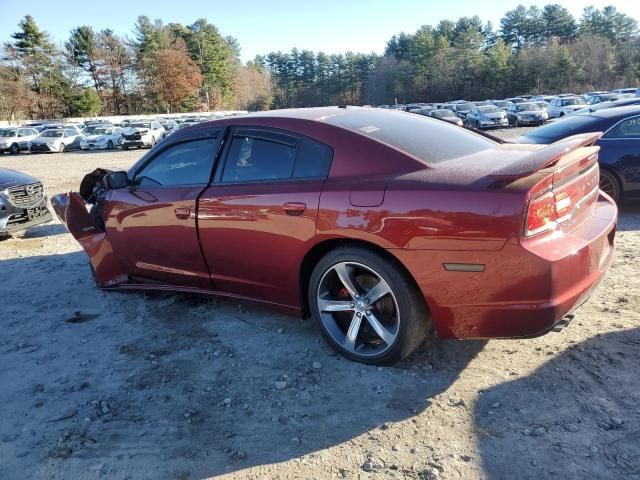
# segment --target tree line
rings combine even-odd
[[[371,105],[458,99],[502,98],[524,93],[554,93],[639,85],[640,75],[640,38],[637,21],[609,6],[599,9],[587,6],[578,20],[561,5],[550,4],[542,8],[520,6],[505,13],[497,28],[476,16],[441,21],[434,27],[426,24],[413,33],[401,33],[390,38],[383,53],[328,54],[296,49],[259,55],[244,66],[240,61],[240,44],[234,37],[225,37],[208,20],[200,19],[189,25],[152,20],[143,15],[137,19],[130,37],[122,38],[110,30],[95,31],[90,25],[74,28],[62,46],[56,46],[30,15],[25,17],[4,47],[0,69],[0,118],[52,118],[106,114],[131,114],[228,109],[256,110],[338,104]]]

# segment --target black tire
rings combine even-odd
[[[520,126],[519,120],[516,118],[514,122],[514,126],[515,128],[519,128]]]
[[[564,116],[564,112],[560,112],[559,117],[559,118]]]
[[[622,190],[620,182],[613,172],[606,169],[600,168],[600,189],[606,193],[618,204],[620,203],[621,195],[621,190]]]
[[[481,129],[481,127],[479,121],[476,121],[475,124],[475,128],[479,130]]]
[[[156,141],[154,136],[151,137],[150,148],[153,148],[155,145]]]
[[[19,145],[15,143],[11,145],[9,149],[10,154],[15,155],[19,153],[20,151]]]
[[[407,273],[395,262],[371,250],[357,247],[342,247],[328,253],[315,266],[309,283],[308,296],[311,315],[324,338],[338,353],[352,360],[373,365],[387,365],[395,363],[407,357],[424,341],[431,328],[431,319],[423,296]],[[340,280],[335,269],[341,265],[348,265],[352,270],[348,275],[362,296],[351,296]],[[369,304],[364,302],[374,286],[385,281],[389,292]],[[336,302],[357,307],[338,312],[325,310],[321,315],[319,300],[329,303]],[[360,314],[352,349],[346,348],[348,327],[353,325],[359,312]],[[392,341],[386,342],[377,332],[373,321],[385,327],[385,333],[393,333]],[[378,282],[367,287],[368,279],[374,279],[375,275],[379,277]],[[325,289],[332,282],[338,289]],[[342,296],[336,298],[332,292],[339,292]],[[393,322],[387,323],[390,315]],[[342,336],[342,343],[336,338]]]
[[[113,150],[114,146],[112,141],[110,140],[109,140],[107,145],[107,149],[109,150]]]
[[[58,153],[61,153],[65,152],[66,147],[64,143],[61,143],[59,149],[58,148]]]

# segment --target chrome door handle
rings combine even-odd
[[[179,208],[175,208],[174,213],[177,218],[182,220],[187,219],[190,217],[190,212],[191,214],[190,208],[186,207],[177,207]]]

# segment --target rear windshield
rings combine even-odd
[[[330,124],[363,134],[392,146],[428,163],[437,163],[476,153],[480,151],[495,148],[496,143],[488,139],[453,125],[418,115],[378,109],[368,109],[360,111],[351,111],[343,115],[328,116],[325,121]]]
[[[534,130],[525,136],[534,138],[547,139],[552,142],[557,140],[585,130],[589,124],[596,124],[596,120],[591,115],[572,115]]]

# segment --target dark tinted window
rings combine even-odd
[[[171,186],[205,184],[209,182],[217,140],[212,138],[195,140],[173,145],[162,151],[149,162],[141,171],[136,174],[136,184],[143,186]]]
[[[390,145],[426,162],[436,163],[472,154],[486,149],[495,148],[496,143],[486,138],[445,122],[437,121],[423,116],[376,109],[349,110],[345,114],[327,117],[325,121],[330,124],[345,128],[370,137]]]
[[[635,117],[629,118],[619,123],[608,132],[606,133],[605,138],[640,138],[640,116]]]
[[[331,165],[333,153],[331,148],[321,143],[303,137],[299,143],[293,176],[296,178],[326,178],[328,174]]]
[[[234,136],[228,153],[222,177],[222,182],[243,182],[288,179],[292,176],[296,153],[295,145],[249,136]]]

